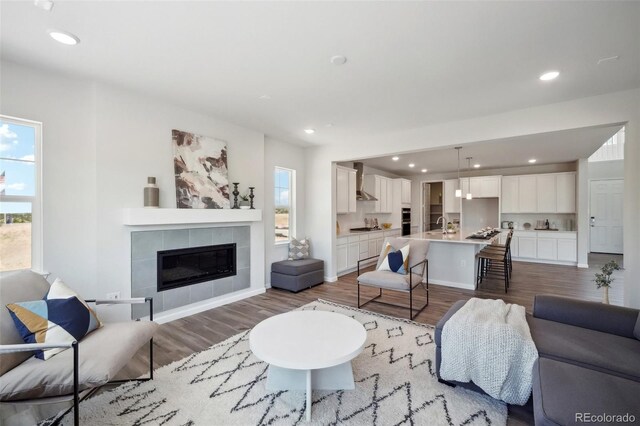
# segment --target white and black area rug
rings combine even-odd
[[[505,405],[488,397],[469,391],[440,384],[435,375],[435,348],[433,327],[319,300],[299,309],[333,311],[352,317],[364,325],[368,335],[364,351],[352,362],[356,389],[348,391],[313,391],[312,425],[506,425],[507,409]],[[83,402],[80,411],[82,425],[305,425],[305,393],[300,391],[266,391],[267,364],[258,360],[249,349],[249,332],[243,332],[205,350],[157,370],[153,381],[127,384]],[[62,424],[72,424],[72,415],[67,415]]]

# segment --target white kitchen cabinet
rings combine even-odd
[[[360,241],[359,244],[359,261],[368,257],[369,249],[368,241]]]
[[[374,196],[378,200],[371,202],[367,208],[367,213],[392,213],[393,209],[393,179],[377,175],[366,175],[364,178],[364,190]]]
[[[556,174],[541,174],[536,176],[536,183],[537,213],[552,213],[556,212]]]
[[[461,178],[460,181],[460,186],[462,194],[461,193],[462,198],[466,197],[466,194],[469,193],[470,187],[470,179],[468,178]]]
[[[341,166],[336,166],[336,214],[356,213],[356,170],[346,168]]]
[[[557,255],[558,239],[551,237],[537,237],[537,254],[536,258],[543,260],[557,260]]]
[[[337,270],[339,271],[348,269],[349,262],[348,255],[348,245],[344,244],[346,245],[339,245],[336,247],[337,259]]]
[[[347,268],[355,268],[359,259],[360,253],[360,246],[359,242],[348,243],[348,261]]]
[[[575,213],[576,209],[576,174],[572,172],[573,173],[562,173],[556,175],[556,213]]]
[[[565,173],[539,174],[503,177],[501,181],[501,213],[575,213],[576,175],[574,171]]]
[[[460,198],[455,197],[455,192],[458,187],[458,179],[450,179],[444,181],[444,209],[445,213],[460,213]]]
[[[515,176],[508,176],[506,177],[502,177],[501,188],[501,211],[504,213],[515,213],[519,212],[519,200],[518,196],[519,192],[519,177]]]
[[[527,175],[525,176],[520,176],[518,182],[518,211],[521,213],[533,213],[537,212],[537,179],[536,175]]]
[[[473,198],[495,198],[500,197],[500,176],[484,176],[482,177],[473,177],[469,178],[469,188],[472,194]],[[466,193],[463,189],[463,197]]]
[[[557,239],[557,261],[573,262],[577,262],[577,239]]]
[[[371,257],[376,255],[378,253],[376,250],[376,240],[374,239],[372,239],[368,241],[368,250],[367,257]]]
[[[537,258],[537,238],[535,234],[531,236],[518,236],[518,257],[523,258],[529,258],[533,259]]]
[[[406,179],[401,179],[401,203],[404,204],[410,204],[411,202],[411,181]]]

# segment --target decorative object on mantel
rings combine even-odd
[[[149,208],[159,208],[159,189],[156,183],[156,177],[147,177],[147,184],[144,190],[144,207]]]
[[[172,134],[172,139],[174,150],[174,169],[176,184],[176,202],[178,208],[194,208],[215,209],[230,208],[227,160],[227,146],[225,141],[173,129]]]
[[[232,209],[238,209],[239,207],[238,202],[238,198],[239,192],[238,187],[239,183],[237,182],[232,184],[234,185],[234,189],[232,193],[234,196],[234,203]]]
[[[614,279],[612,276],[614,270],[620,270],[620,266],[618,264],[615,260],[611,260],[601,267],[601,272],[595,273],[595,278],[594,280],[598,289],[603,287],[603,303],[609,304],[608,291]]]
[[[250,206],[249,196],[246,192],[245,194],[241,195],[240,196],[239,208],[242,209],[250,209],[251,204]]]
[[[249,193],[250,203],[250,209],[255,209],[254,206],[254,191],[255,187],[249,187],[250,195]]]

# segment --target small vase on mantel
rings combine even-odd
[[[156,183],[156,177],[147,177],[147,184],[144,190],[144,208],[159,208],[159,189]]]

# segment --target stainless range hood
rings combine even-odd
[[[356,171],[356,200],[361,201],[376,201],[378,199],[364,191],[363,186],[364,186],[363,173],[364,166],[362,162],[354,162],[353,167]]]

